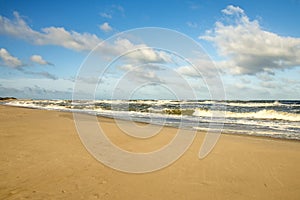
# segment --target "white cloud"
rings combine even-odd
[[[102,56],[109,58],[113,57],[118,56],[127,52],[134,51],[126,55],[126,57],[135,63],[138,62],[166,62],[171,61],[167,54],[161,51],[155,51],[151,48],[144,44],[139,43],[137,44],[132,43],[131,41],[125,38],[117,38],[113,40],[102,42],[104,41],[96,36],[96,35],[88,33],[80,33],[73,31],[68,31],[61,27],[53,27],[53,26],[44,28],[40,31],[33,30],[27,24],[19,15],[17,12],[14,12],[15,19],[11,20],[0,15],[0,33],[24,40],[36,45],[52,45],[61,46],[65,48],[77,51],[89,51],[94,49],[98,45],[100,45],[98,49],[101,53]],[[108,31],[112,28],[108,24],[104,23],[104,30]],[[120,6],[116,6],[113,8],[121,12],[125,10]]]
[[[0,50],[0,57],[3,61],[5,63],[3,64],[9,67],[13,67],[14,68],[19,67],[23,65],[21,61],[16,57],[12,56],[6,49],[2,48]]]
[[[125,77],[130,81],[140,81],[144,82],[145,80],[157,83],[161,83],[162,82],[155,72],[155,70],[160,70],[160,68],[159,68],[154,65],[155,66],[150,65],[138,66],[134,66],[130,64],[128,64],[120,66],[117,68],[123,71],[126,71],[127,73]]]
[[[99,45],[99,49],[97,50],[101,51],[102,55],[104,54],[112,56],[118,56],[123,55],[122,58],[126,58],[127,59],[132,63],[159,63],[157,62],[164,63],[171,62],[171,58],[169,54],[163,51],[153,49],[153,48],[149,47],[145,44],[137,44],[133,43],[129,40],[126,38],[113,38],[113,39],[105,42]]]
[[[129,58],[131,59],[136,60],[143,62],[162,62],[164,63],[171,62],[171,60],[170,56],[166,53],[162,51],[157,51],[151,48],[144,46],[146,47],[142,47],[134,49],[133,51],[125,55]]]
[[[200,53],[201,54],[196,54],[195,57],[189,58],[187,59],[193,64],[191,65],[186,65],[180,66],[174,70],[179,74],[195,78],[203,77],[211,79],[213,78],[217,78],[219,76],[219,72],[217,66],[216,68],[215,63],[210,60],[210,58]]]
[[[112,31],[113,30],[111,26],[110,26],[108,22],[106,22],[99,26],[99,27],[102,31],[107,32],[105,33]]]
[[[99,16],[110,19],[112,18],[112,15],[108,13],[103,12],[99,14],[101,15]]]
[[[44,71],[40,72],[29,71],[26,69],[25,68],[26,65],[21,62],[18,58],[11,55],[6,49],[2,48],[0,50],[0,59],[3,60],[3,65],[9,67],[13,68],[25,74],[32,75],[40,77],[44,77],[48,79],[52,79],[54,80],[58,78],[54,75],[50,73]],[[43,60],[41,56],[35,55],[33,55],[30,59],[34,62],[41,64],[52,64]],[[1,66],[1,62],[0,64]]]
[[[274,88],[281,89],[281,86],[283,85],[276,83],[278,82],[260,82],[260,86],[264,87],[265,88]]]
[[[257,75],[257,78],[265,82],[273,81],[274,80],[274,76],[269,75],[271,74],[265,73],[261,73]]]
[[[224,9],[223,8],[222,13],[226,14],[227,15],[242,14],[244,14],[244,10],[237,6],[230,5],[228,6]]]
[[[241,76],[240,81],[245,84],[250,84],[251,82],[251,80],[247,78],[243,77],[242,78]]]
[[[51,27],[43,28],[40,32],[32,29],[27,24],[19,15],[17,12],[14,12],[15,19],[11,20],[0,15],[0,34],[4,34],[25,40],[37,45],[55,45],[78,51],[90,50],[94,48],[98,44],[102,41],[96,35],[88,33],[79,33],[75,31],[68,31],[61,27]]]
[[[43,65],[53,65],[51,63],[46,61],[39,55],[32,55],[30,58],[31,61],[38,64]]]
[[[6,49],[2,48],[0,50],[0,57],[3,61],[4,62],[4,66],[10,67],[16,69],[21,72],[25,74],[32,75],[40,77],[44,77],[48,79],[52,79],[54,80],[58,78],[54,75],[50,73],[44,71],[40,72],[35,72],[26,70],[23,66],[27,66],[21,62],[17,57],[13,57]],[[41,56],[35,55],[33,55],[30,59],[34,62],[41,64],[52,64],[43,60]]]
[[[268,31],[263,30],[258,21],[256,20],[251,21],[241,8],[230,5],[222,11],[225,15],[230,15],[229,21],[228,25],[220,21],[217,21],[214,30],[208,30],[204,36],[200,36],[199,38],[213,42],[218,49],[219,54],[226,59],[217,64],[226,72],[233,74],[256,74],[262,72],[270,73],[270,74],[274,73],[274,70],[292,68],[300,65],[300,38],[284,37]]]
[[[180,66],[182,67],[178,67],[176,70],[176,72],[182,75],[184,75],[192,77],[199,77],[199,73],[194,67],[190,66]]]

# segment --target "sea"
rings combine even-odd
[[[206,131],[210,129],[210,125],[215,122],[222,123],[222,133],[245,135],[263,136],[267,137],[300,140],[300,101],[290,100],[283,100],[277,101],[273,100],[237,101],[189,100],[180,101],[172,100],[72,100],[15,100],[8,102],[2,102],[2,104],[30,108],[71,112],[76,112],[105,117],[130,120],[180,128]]]

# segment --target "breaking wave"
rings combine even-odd
[[[187,128],[199,130],[207,130],[210,123],[219,122],[220,117],[224,117],[224,127],[223,131],[233,133],[283,138],[300,140],[300,101],[234,101],[188,100],[184,101],[168,100],[97,100],[93,101],[81,100],[76,101],[66,100],[14,100],[16,101],[5,102],[1,103],[7,105],[33,108],[40,109],[73,112],[78,112],[106,117],[117,118],[156,124]]]
[[[225,115],[226,118],[240,118],[259,119],[280,120],[293,121],[297,122],[298,120],[300,123],[300,114],[291,113],[272,110],[271,110],[264,109],[256,112],[233,112],[227,111]],[[214,112],[221,112],[219,111],[213,111],[209,110],[201,109],[197,108],[193,114],[194,116],[207,117],[211,117],[213,113]]]

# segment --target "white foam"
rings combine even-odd
[[[277,111],[273,110],[268,110],[264,109],[257,112],[244,112],[246,113],[231,112],[227,111],[225,115],[226,118],[241,118],[260,119],[273,119],[291,121],[300,121],[300,114],[290,113]],[[196,108],[193,114],[195,116],[208,117],[212,117],[213,113],[212,111],[208,110],[207,110]],[[219,111],[215,111],[213,112],[217,112]],[[223,112],[220,113],[220,114],[221,115]]]
[[[160,124],[165,123],[163,119],[167,119],[169,124],[179,125],[182,121],[187,122],[187,126],[193,127],[198,122],[205,124],[218,121],[218,119],[211,119],[212,115],[215,117],[226,117],[225,123],[227,123],[229,129],[225,130],[230,132],[230,128],[236,127],[241,130],[232,130],[232,132],[237,132],[241,133],[246,130],[245,134],[265,135],[270,134],[280,135],[283,137],[300,139],[299,128],[300,130],[300,114],[264,109],[257,112],[247,112],[243,113],[239,112],[226,112],[212,111],[208,109],[202,109],[198,108],[194,110],[193,116],[167,114],[163,112],[166,108],[161,108],[160,105],[178,104],[215,104],[222,105],[224,104],[247,107],[272,106],[283,106],[278,102],[263,103],[243,102],[239,103],[229,102],[216,102],[212,101],[192,102],[187,101],[179,102],[168,100],[139,100],[135,101],[121,100],[108,100],[86,101],[79,101],[73,102],[62,100],[15,100],[17,101],[6,102],[5,104],[14,106],[53,110],[77,112],[81,112],[94,115],[99,115],[116,118],[127,119],[134,119],[134,120]],[[155,105],[147,109],[150,112],[126,111],[108,110],[94,106],[95,103],[120,104],[144,104]],[[204,130],[206,127],[196,127],[195,129]],[[249,127],[255,127],[252,132]],[[79,105],[79,109],[75,107]],[[266,132],[261,132],[266,130]]]

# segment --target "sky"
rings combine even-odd
[[[300,100],[300,0],[263,0],[216,1],[210,0],[188,1],[181,0],[147,1],[60,1],[56,0],[46,1],[30,0],[26,1],[8,0],[0,0],[0,96],[13,96],[19,98],[46,99],[71,99],[75,91],[80,91],[79,98],[92,93],[96,99],[122,98],[173,99],[215,99],[224,98],[232,100],[279,100],[283,99]]]

